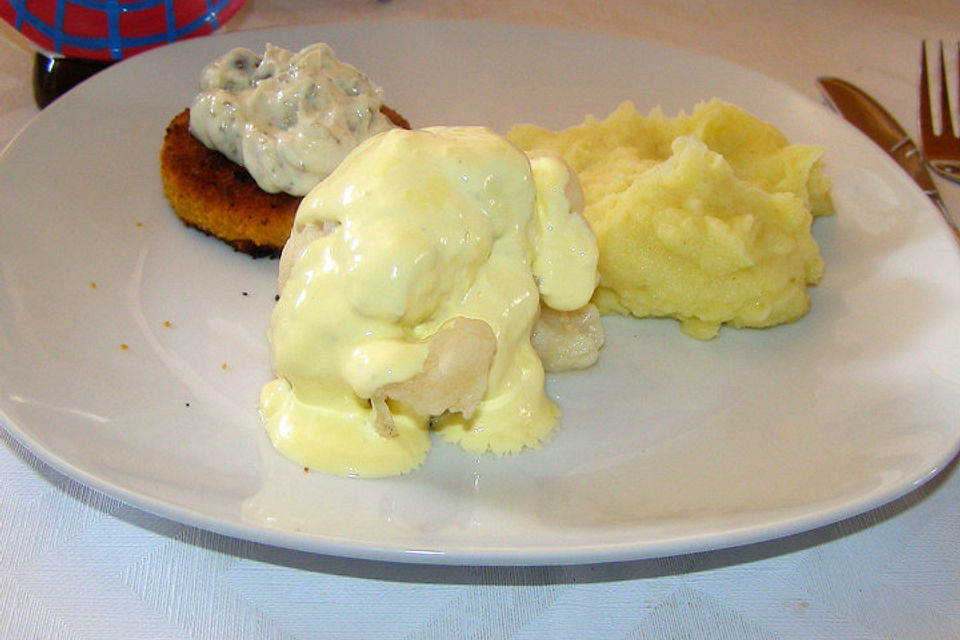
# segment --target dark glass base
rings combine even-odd
[[[75,58],[52,58],[38,52],[35,57],[33,79],[33,87],[35,102],[42,109],[58,97],[84,80],[110,65],[112,61],[91,60]]]

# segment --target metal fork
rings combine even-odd
[[[943,46],[943,41],[939,42],[939,90],[940,134],[935,133],[933,122],[934,116],[931,103],[926,44],[924,40],[921,50],[920,97],[919,123],[922,151],[930,167],[940,175],[952,181],[960,183],[960,132],[953,126]],[[958,82],[958,90],[957,111],[960,118],[960,82]],[[960,59],[958,60],[958,80],[960,78]],[[960,58],[960,43],[957,44],[958,59]]]

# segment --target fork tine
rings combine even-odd
[[[955,88],[956,108],[951,110],[950,97],[952,92],[948,82],[943,40],[939,41],[938,70],[939,87],[930,87],[930,81],[932,60],[928,60],[926,42],[922,40],[919,101],[920,106],[918,119],[921,151],[928,167],[943,177],[960,184],[960,124],[954,125],[955,116],[960,123],[960,42],[953,43],[957,48],[957,74],[958,84]],[[939,124],[939,134],[934,130],[935,108],[931,103],[936,100],[940,111]],[[960,240],[960,226],[954,226]],[[931,91],[937,91],[938,96],[931,96]]]
[[[952,110],[949,98],[947,76],[944,54],[943,41],[939,41],[939,62],[940,96],[940,108],[941,134],[950,134],[955,135],[951,114]]]
[[[935,135],[932,124],[932,113],[930,97],[929,78],[927,62],[926,40],[922,41],[920,69],[919,124],[922,138],[926,140]]]

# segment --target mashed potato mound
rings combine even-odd
[[[824,265],[811,231],[812,218],[833,213],[828,179],[821,174],[821,148],[791,144],[776,128],[728,102],[715,100],[697,105],[691,113],[669,118],[656,109],[644,118],[630,102],[624,102],[603,122],[589,116],[583,124],[556,133],[531,125],[516,125],[507,136],[522,149],[551,149],[559,152],[578,173],[586,196],[584,214],[598,239],[600,283],[593,300],[602,313],[677,318],[684,332],[698,339],[713,339],[723,324],[735,327],[766,327],[795,320],[809,311],[807,286],[819,282]]]

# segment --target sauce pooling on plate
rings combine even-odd
[[[201,75],[200,90],[190,106],[190,132],[207,147],[219,151],[236,163],[245,167],[261,188],[270,193],[284,192],[301,197],[327,176],[358,143],[393,126],[390,120],[381,112],[382,90],[355,68],[338,60],[328,45],[319,42],[295,53],[268,44],[262,57],[247,49],[237,48],[208,64]]]
[[[313,469],[345,475],[380,476],[406,472],[420,465],[430,445],[430,430],[472,452],[510,453],[537,444],[553,430],[559,411],[544,393],[544,367],[530,340],[542,308],[554,313],[574,312],[587,306],[596,285],[597,244],[580,212],[582,197],[576,175],[557,154],[525,154],[502,137],[480,127],[436,127],[415,131],[393,130],[366,141],[302,201],[280,265],[280,293],[268,334],[276,379],[262,389],[260,408],[269,435],[280,452]]]

